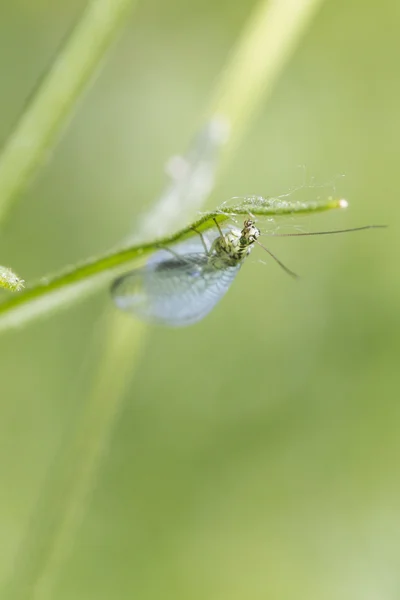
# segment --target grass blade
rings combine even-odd
[[[37,283],[27,288],[25,292],[11,298],[0,305],[0,331],[24,325],[40,316],[46,316],[58,309],[69,305],[105,285],[121,273],[129,269],[134,261],[144,257],[162,246],[168,246],[196,235],[195,230],[202,231],[214,226],[214,217],[221,224],[234,215],[247,217],[250,213],[257,216],[277,216],[299,214],[308,214],[343,207],[343,200],[330,198],[321,202],[295,202],[279,199],[265,199],[257,197],[246,199],[242,202],[233,206],[225,206],[212,212],[206,213],[196,221],[176,233],[148,243],[131,246],[92,260],[56,275],[44,278]]]
[[[43,160],[54,145],[76,106],[79,99],[91,80],[102,59],[127,18],[135,0],[91,0],[79,21],[71,33],[62,49],[56,56],[49,70],[21,116],[0,154],[0,221],[5,217],[12,204],[41,167]]]

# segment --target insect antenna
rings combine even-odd
[[[256,243],[266,251],[277,263],[287,274],[294,278],[299,278],[299,276],[288,268],[266,247],[257,240]]]
[[[360,231],[364,230],[373,229],[387,228],[387,225],[369,225],[365,226],[346,229],[338,230],[332,230],[312,232],[283,233],[281,234],[273,233],[267,234],[263,234],[269,237],[291,237],[308,236],[321,235],[340,234],[344,233]]]

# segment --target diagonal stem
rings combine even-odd
[[[95,72],[114,39],[127,19],[136,0],[90,0],[84,12],[68,38],[64,46],[57,55],[34,95],[25,109],[0,154],[0,221],[5,218],[12,204],[41,167],[43,161],[53,147],[76,107],[78,101],[92,79]]]

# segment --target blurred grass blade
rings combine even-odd
[[[120,379],[116,381],[110,378],[110,370],[114,369],[114,363],[102,359],[95,383],[78,416],[75,431],[67,433],[68,438],[64,441],[61,452],[56,461],[57,469],[52,469],[43,487],[43,491],[36,503],[35,512],[28,526],[23,545],[17,558],[14,572],[0,598],[8,600],[41,600],[54,598],[52,588],[60,565],[68,553],[75,530],[75,523],[80,522],[86,499],[90,495],[96,473],[110,434],[110,423],[114,422],[119,410],[119,399],[123,394],[124,380]],[[109,345],[111,351],[129,336],[130,352],[129,356],[134,360],[135,352],[139,352],[143,329],[139,327],[133,329],[120,314],[121,320],[114,323],[110,330],[111,320],[103,318],[99,324],[98,334],[95,341],[98,347],[100,334],[103,338],[101,343]],[[100,349],[104,359],[106,355],[104,349]],[[114,383],[110,390],[110,381]]]
[[[234,215],[246,217],[250,214],[258,216],[278,216],[298,214],[308,214],[345,206],[344,200],[328,198],[324,201],[295,202],[285,199],[266,199],[258,197],[248,197],[240,203],[229,206],[225,205],[215,211],[206,213],[196,221],[174,234],[145,244],[140,244],[116,251],[51,277],[44,278],[21,294],[14,296],[0,305],[0,331],[25,324],[40,316],[46,316],[55,310],[69,305],[101,287],[132,266],[132,261],[139,259],[163,246],[168,246],[197,235],[196,231],[203,231],[214,226],[214,218],[221,224]]]
[[[186,154],[172,157],[167,163],[166,168],[170,182],[153,207],[139,222],[138,232],[135,237],[153,236],[158,237],[164,236],[174,229],[181,227],[203,206],[213,189],[223,147],[229,141],[230,129],[227,120],[220,117],[212,117],[194,138]]]
[[[223,75],[210,107],[210,113],[221,116],[232,125],[232,133],[228,149],[230,153],[239,142],[249,124],[256,116],[276,82],[316,13],[323,0],[271,0],[259,3],[249,20],[234,54]]]
[[[140,354],[144,327],[133,322],[128,324],[121,314],[117,319],[108,319],[107,312],[102,319],[104,326],[101,330],[103,348],[94,384],[85,401],[83,412],[71,439],[67,442],[68,452],[66,471],[70,476],[67,480],[67,484],[52,507],[58,512],[54,519],[55,529],[49,532],[49,548],[42,556],[43,564],[32,579],[33,589],[32,600],[50,600],[54,598],[53,587],[61,566],[70,553],[76,533],[76,526],[81,522],[89,498],[96,482],[99,465],[106,452],[116,419],[120,414],[121,400],[124,395],[126,378],[114,376],[115,364],[108,358],[116,349],[129,343],[129,353],[122,360],[122,372],[127,368],[132,369],[136,355]],[[45,524],[49,520],[45,514]]]
[[[5,217],[12,203],[38,171],[44,159],[49,153],[76,106],[83,91],[90,82],[97,67],[126,20],[135,0],[90,0],[87,5],[86,9],[44,78],[41,84],[24,111],[0,154],[0,221]]]

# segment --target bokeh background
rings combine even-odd
[[[279,195],[304,182],[327,183],[326,191],[349,199],[350,209],[301,219],[301,226],[313,230],[385,223],[389,229],[329,237],[272,240],[269,247],[303,278],[295,283],[256,249],[227,296],[202,323],[180,330],[148,328],[129,374],[124,373],[124,401],[86,502],[71,548],[60,561],[52,597],[62,600],[157,599],[231,600],[236,599],[397,599],[400,595],[400,506],[399,299],[398,253],[400,100],[399,45],[400,4],[395,0],[326,0],[256,121],[225,167],[209,207],[236,195]],[[165,183],[164,164],[170,156],[185,149],[198,126],[212,90],[255,2],[153,0],[139,3],[125,31],[45,167],[14,208],[0,235],[1,263],[11,266],[28,281],[106,250],[120,242],[161,191]],[[32,521],[38,520],[30,553],[33,563],[52,527],[37,506],[60,502],[51,485],[63,463],[58,458],[73,437],[81,410],[98,376],[104,307],[112,304],[106,290],[58,314],[1,337],[0,474],[0,583],[24,576],[30,566],[19,560]],[[5,140],[26,100],[86,2],[82,1],[18,0],[0,6],[0,137]],[[326,192],[309,186],[313,198]]]

